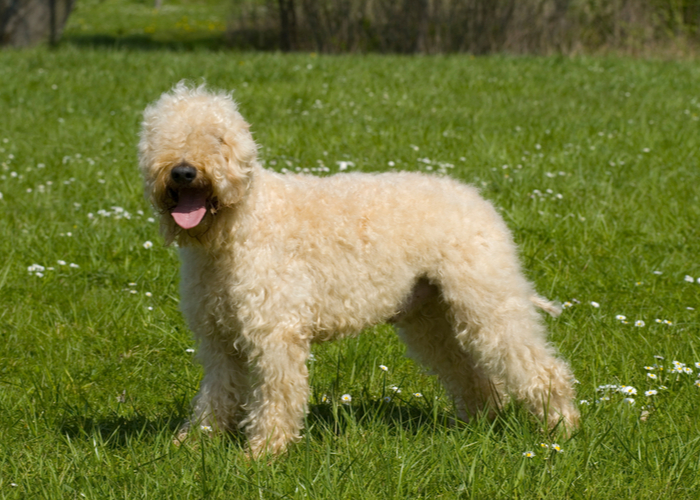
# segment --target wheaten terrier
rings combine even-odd
[[[221,430],[243,428],[252,454],[278,453],[300,436],[309,396],[307,364],[311,343],[346,337],[381,322],[394,322],[411,356],[435,372],[455,401],[461,418],[496,409],[509,394],[551,427],[559,423],[571,430],[580,417],[573,403],[572,372],[546,341],[546,331],[534,305],[555,312],[555,307],[537,295],[521,271],[512,235],[490,202],[480,197],[476,189],[452,179],[406,172],[373,174],[347,173],[322,178],[306,175],[282,175],[262,168],[257,159],[257,145],[230,94],[180,84],[145,110],[138,156],[147,196],[161,215],[161,229],[167,243],[177,241],[181,259],[181,308],[199,344],[198,355],[205,372],[194,406],[192,422]]]

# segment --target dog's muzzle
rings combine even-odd
[[[207,199],[209,194],[209,190],[205,188],[193,186],[194,181],[197,179],[198,173],[197,169],[189,164],[184,163],[173,167],[170,173],[170,177],[173,185],[174,198],[176,198],[176,206],[171,210],[171,214],[175,222],[182,228],[187,230],[196,227],[202,220],[206,214],[207,208]]]

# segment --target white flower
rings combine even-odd
[[[637,327],[643,327],[645,326],[645,322],[642,320],[636,320],[634,326]]]
[[[635,404],[635,400],[632,398],[626,398],[622,401],[625,403],[630,405],[630,406]]]
[[[143,245],[143,246],[145,249],[149,249],[152,248],[153,244],[151,241],[146,241]]]
[[[561,448],[561,446],[555,443],[554,442],[551,446],[551,450],[552,449],[558,453],[562,453],[563,451]]]
[[[596,302],[592,301],[591,303],[590,301],[590,305],[595,308],[599,308],[600,306],[600,304]]]
[[[523,456],[527,458],[532,458],[536,456],[534,452],[532,451],[525,451],[527,452],[523,452]]]
[[[686,275],[684,279],[687,282],[691,283],[695,282],[695,280],[692,276]]]
[[[645,392],[645,396],[650,397],[658,394],[658,391],[654,390],[649,390]]]
[[[636,395],[637,393],[637,389],[632,386],[622,386],[619,390],[620,393],[631,395]]]
[[[337,163],[339,170],[343,171],[350,167],[351,167],[355,166],[354,162],[350,161],[338,161],[335,163]]]
[[[194,353],[195,351],[195,349],[191,348],[186,349],[186,352],[189,353]]]
[[[421,398],[423,397],[422,393],[418,392],[414,393],[413,392],[413,396],[417,398]]]
[[[200,428],[201,431],[206,432],[210,432],[212,431],[212,427],[207,425],[201,425]]]
[[[150,297],[152,297],[152,293],[151,292],[147,292],[146,291],[145,296]]]
[[[379,365],[379,367],[382,371],[387,372],[388,372],[388,367],[387,367],[384,365]]]
[[[568,301],[566,302],[561,306],[564,308],[564,309],[572,307],[574,305],[570,302]]]
[[[590,404],[588,400],[580,400],[579,404],[582,405],[588,405]]]
[[[651,379],[657,379],[657,375],[653,373],[647,373],[647,377]]]
[[[396,386],[392,386],[390,389],[396,393],[401,393],[401,389]]]
[[[626,316],[622,315],[618,315],[617,314],[616,319],[621,321],[626,319]]]
[[[341,401],[342,403],[347,405],[351,403],[352,399],[351,395],[349,394],[345,394],[341,396]]]
[[[58,260],[57,263],[62,266],[66,265],[66,261],[60,260]]]
[[[76,269],[80,267],[79,265],[74,263],[70,263],[69,266],[71,268],[76,268]]]

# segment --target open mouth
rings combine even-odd
[[[206,214],[207,210],[207,201],[211,190],[204,188],[182,188],[175,192],[171,192],[173,199],[178,201],[176,206],[171,209],[171,214],[176,223],[182,228],[186,230],[191,229],[199,225]]]

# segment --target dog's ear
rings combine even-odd
[[[220,149],[222,158],[225,163],[223,170],[224,181],[228,186],[218,192],[219,202],[224,206],[232,206],[242,199],[250,184],[251,174],[257,158],[257,145],[253,139],[247,123],[244,122],[232,130],[227,130],[219,139],[221,143]]]

